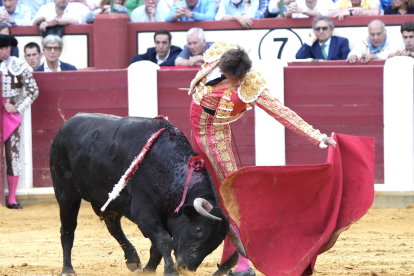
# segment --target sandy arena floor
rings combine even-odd
[[[343,233],[334,247],[329,251],[318,258],[314,275],[368,275],[372,276],[389,275],[395,276],[402,275],[414,275],[414,205],[406,209],[373,209],[349,230]],[[57,203],[40,203],[24,206],[24,210],[11,210],[0,206],[0,275],[59,275],[62,267],[62,254],[59,231],[60,225]],[[131,275],[124,262],[123,253],[117,243],[110,235],[103,224],[93,212],[89,204],[82,204],[79,216],[72,261],[77,275]],[[123,227],[127,236],[138,250],[141,260],[144,264],[148,261],[150,243],[148,239],[143,238],[136,226],[127,220],[123,218]],[[197,271],[197,275],[209,275],[216,270],[216,263],[220,262],[221,246],[207,257]],[[156,275],[162,275],[163,267],[159,266]]]

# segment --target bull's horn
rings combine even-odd
[[[210,214],[209,212],[212,210],[213,206],[206,200],[202,198],[196,198],[193,203],[195,210],[201,215],[208,218],[221,221],[222,219],[220,218]]]
[[[237,250],[243,257],[247,258],[245,250],[243,245],[237,233],[231,224],[230,225],[229,230],[227,234],[228,237],[232,242],[233,243]]]

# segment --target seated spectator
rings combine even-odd
[[[246,9],[244,0],[221,0],[218,11],[215,17],[215,20],[234,20],[236,21],[245,28],[250,28],[253,24],[251,18],[255,18],[259,5],[259,0],[252,0],[250,6]]]
[[[135,9],[131,14],[131,21],[134,22],[164,22],[166,17],[169,13],[169,9],[167,5],[166,5],[164,1],[156,0],[144,0],[144,5],[141,6]]]
[[[268,10],[269,0],[259,0],[259,6],[256,13],[255,18],[264,18],[268,15],[267,8]]]
[[[393,0],[391,4],[384,10],[384,15],[391,15],[402,14],[400,15],[409,14],[414,14],[414,0]]]
[[[334,5],[334,7],[328,11],[326,15],[330,17],[337,18],[341,21],[347,16],[359,16],[364,15],[362,16],[373,15],[380,15],[380,9],[379,0],[338,0]]]
[[[271,18],[272,17],[276,17],[279,15],[280,11],[280,1],[278,0],[270,0],[269,3],[268,8],[268,12]],[[284,13],[286,13],[289,9],[290,2],[291,3],[295,1],[296,0],[284,0]]]
[[[131,64],[138,61],[144,60],[148,60],[157,64],[160,66],[175,66],[175,60],[178,54],[183,50],[177,46],[171,45],[171,41],[172,37],[170,32],[164,29],[160,29],[154,33],[154,39],[155,47],[148,48],[145,54],[138,55],[131,59]]]
[[[327,11],[333,7],[333,3],[332,0],[297,0],[289,4],[289,10],[283,15],[287,18],[301,18],[316,17],[322,15],[326,15]]]
[[[29,42],[31,43],[26,44],[24,48],[25,59],[28,64],[35,70],[39,67],[40,67],[42,56],[43,58],[43,54],[41,51],[40,47],[37,43],[33,42]]]
[[[127,0],[127,1],[126,5],[125,5],[128,11],[128,13],[130,16],[132,12],[137,8],[143,5],[144,3],[144,1],[142,0]]]
[[[382,21],[378,20],[374,20],[368,24],[368,30],[369,36],[366,38],[356,43],[354,47],[349,54],[347,60],[350,63],[354,63],[358,60],[360,60],[364,63],[368,63],[370,60],[379,59],[386,59],[390,53],[394,52],[400,47],[397,43],[393,43],[387,36],[386,32],[385,25]]]
[[[12,35],[11,31],[9,27],[9,26],[2,22],[0,24],[0,34],[8,35]],[[11,53],[10,55],[15,57],[19,57],[19,50],[17,46],[11,46]]]
[[[216,12],[216,4],[215,0],[183,0],[174,4],[170,11],[165,20],[170,22],[175,21],[189,21],[210,20],[214,20]]]
[[[42,45],[45,58],[45,62],[39,67],[34,71],[55,72],[77,70],[76,67],[70,64],[60,61],[59,58],[63,49],[63,44],[62,40],[59,36],[55,35],[47,35],[43,40]]]
[[[101,0],[98,7],[91,11],[86,15],[85,22],[88,24],[92,24],[94,21],[96,15],[103,14],[107,14],[111,12],[110,0]],[[124,6],[126,0],[114,0],[114,13],[127,13],[127,9]]]
[[[392,1],[393,0],[379,0],[380,4],[380,15],[384,15],[384,12],[386,8],[390,5],[391,5]]]
[[[4,2],[4,6],[0,7],[0,21],[8,25],[9,26],[22,26],[31,25],[31,12],[30,8],[24,5],[18,3],[18,0],[8,0]]]
[[[82,11],[79,10],[77,3],[69,3],[68,0],[54,0],[54,2],[49,3],[45,5],[41,6],[39,10],[32,21],[33,25],[39,25],[39,29],[45,33],[47,28],[59,25],[78,24],[82,24]]]
[[[396,56],[406,56],[414,58],[414,23],[412,20],[401,25],[401,29],[402,37],[404,44],[404,48],[396,51],[396,52],[389,54],[388,58]]]
[[[349,46],[349,42],[347,38],[340,37],[336,36],[332,36],[334,29],[334,24],[332,20],[328,17],[324,16],[319,16],[314,19],[312,25],[313,31],[310,32],[310,37],[308,41],[306,41],[296,54],[296,59],[304,59],[311,58],[315,59],[334,60],[346,60],[348,55],[350,51]]]
[[[203,29],[199,28],[191,28],[187,33],[187,45],[185,45],[183,50],[177,57],[175,61],[175,66],[188,66],[192,67],[197,66],[201,66],[204,62],[203,56],[204,52],[214,44],[213,42],[206,42],[204,33]]]
[[[51,2],[53,2],[53,0],[19,0],[19,4],[29,7],[31,11],[31,21],[30,21],[31,23],[33,19],[36,14],[40,8],[42,6]],[[31,24],[32,23],[28,24],[31,25]]]

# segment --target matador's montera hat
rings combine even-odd
[[[8,35],[0,34],[0,47],[15,46],[19,45],[18,44],[18,42],[13,35]]]

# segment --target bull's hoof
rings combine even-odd
[[[141,263],[126,263],[127,268],[132,272],[136,273],[134,272],[137,271],[137,270],[142,272],[142,267]]]
[[[212,275],[215,276],[220,276],[224,275],[228,273],[230,269],[237,265],[239,256],[237,249],[230,258],[222,264],[218,265],[217,264],[218,268]]]
[[[143,273],[144,274],[155,274],[156,270],[154,269],[148,268],[148,266],[146,266],[145,268],[144,266]]]
[[[180,275],[177,270],[173,268],[174,269],[170,269],[167,271],[166,269],[164,272],[164,276],[176,276]]]
[[[64,276],[75,276],[76,274],[76,272],[72,269],[74,268],[63,268],[62,271],[61,275]]]

